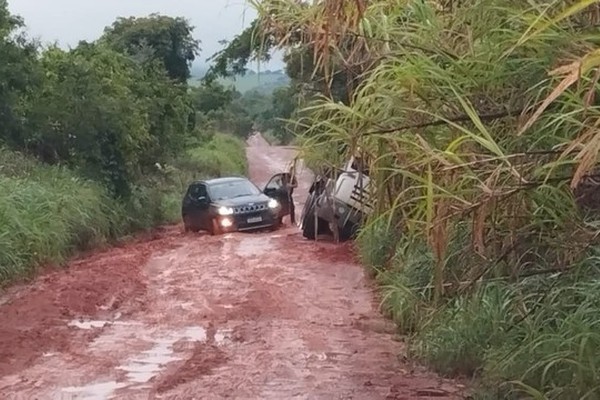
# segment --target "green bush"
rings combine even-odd
[[[196,173],[198,177],[218,177],[228,175],[242,175],[246,172],[247,166],[245,148],[244,143],[239,139],[230,135],[224,134],[215,134],[208,142],[188,150],[186,156],[182,161],[187,169]]]
[[[280,137],[276,136],[272,130],[266,130],[268,131],[261,132],[263,138],[272,146],[280,146],[284,144],[285,144]]]

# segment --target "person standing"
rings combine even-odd
[[[284,186],[287,193],[290,209],[290,218],[292,225],[296,225],[295,212],[295,206],[293,196],[294,189],[298,187],[298,183],[297,181],[295,167],[295,163],[290,167],[289,172],[284,174],[283,178],[284,182]]]

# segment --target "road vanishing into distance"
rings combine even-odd
[[[237,233],[214,237],[203,233],[184,233],[181,226],[167,227],[112,248],[91,252],[71,261],[65,269],[49,269],[31,283],[10,288],[0,296],[0,399],[343,399],[461,399],[461,385],[444,380],[405,360],[403,342],[395,336],[393,324],[381,317],[374,288],[361,266],[354,262],[351,245],[306,241],[287,218],[285,226],[277,232]],[[248,140],[249,177],[261,188],[273,174],[283,171],[296,154],[293,148],[269,146],[259,134]],[[303,168],[296,193],[300,204],[311,182],[311,173]],[[296,205],[298,215],[303,204]]]

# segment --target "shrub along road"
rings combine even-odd
[[[277,232],[227,235],[216,238],[202,234],[184,234],[181,227],[169,227],[118,247],[85,256],[71,262],[67,269],[47,272],[30,285],[10,288],[0,299],[0,397],[29,399],[110,398],[143,399],[151,398],[178,399],[206,398],[283,399],[291,398],[398,399],[460,398],[459,387],[404,361],[402,343],[393,339],[393,327],[379,315],[372,290],[361,266],[352,262],[351,248],[323,242],[314,243],[303,240],[297,229],[288,225]],[[261,187],[271,175],[284,169],[295,152],[291,149],[270,146],[259,135],[249,140],[248,154],[251,178]],[[298,196],[302,197],[311,181],[308,171],[302,171]]]

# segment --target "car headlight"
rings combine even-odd
[[[277,200],[273,199],[271,199],[268,204],[268,206],[270,209],[274,209],[280,206]]]
[[[218,214],[222,216],[232,215],[234,212],[233,208],[223,206],[218,209]]]

